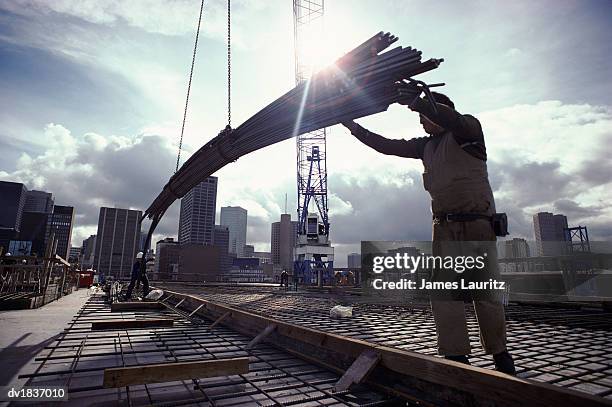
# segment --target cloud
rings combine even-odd
[[[88,133],[82,136],[75,136],[66,128],[59,124],[48,124],[44,130],[44,137],[47,141],[47,149],[39,155],[33,156],[23,153],[17,163],[14,172],[0,171],[0,179],[22,182],[30,189],[46,190],[53,193],[57,204],[73,205],[77,215],[74,244],[80,246],[80,240],[95,232],[100,206],[106,206],[144,210],[157,194],[172,172],[175,152],[173,147],[164,139],[158,136],[142,136],[134,137],[106,136],[94,133]],[[175,235],[178,223],[178,213],[176,206],[169,210],[163,223],[159,226],[158,233]]]

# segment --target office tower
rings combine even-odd
[[[213,245],[219,249],[219,273],[222,274],[226,273],[230,270],[231,264],[231,259],[228,252],[229,248],[229,229],[227,226],[217,225],[216,224],[214,232],[214,238]]]
[[[96,235],[90,235],[87,239],[83,240],[82,244],[81,255],[81,264],[83,269],[93,268],[94,263],[94,259],[96,240]]]
[[[73,224],[74,222],[74,209],[72,206],[54,205],[53,212],[49,216],[47,224],[45,241],[49,243],[52,233],[54,236],[58,243],[57,244],[56,254],[67,260],[68,259],[71,242]]]
[[[530,249],[528,243],[525,239],[519,238],[515,238],[504,241],[505,249],[505,258],[523,258],[530,257]]]
[[[100,209],[95,248],[94,263],[94,269],[98,271],[101,275],[112,276],[116,279],[130,279],[132,267],[135,261],[139,241],[140,231],[140,225],[139,221],[142,215],[142,211],[126,209],[101,207]]]
[[[220,213],[220,225],[229,227],[229,253],[233,253],[235,257],[244,257],[244,247],[246,243],[247,225],[247,210],[243,208],[230,206],[228,207],[222,207]]]
[[[19,231],[24,207],[25,205],[27,189],[22,183],[9,182],[5,181],[0,181],[0,246],[7,252],[10,240],[15,240]]]
[[[20,230],[18,234],[20,241],[29,241],[32,243],[31,250],[31,255],[42,257],[45,255],[46,245],[47,224],[51,215],[43,212],[23,212],[21,220]]]
[[[534,229],[537,247],[539,256],[553,256],[565,254],[566,244],[566,230],[568,226],[566,215],[558,214],[555,215],[549,212],[540,212],[533,216]]]
[[[24,207],[24,212],[25,212],[53,213],[54,201],[52,193],[47,192],[43,191],[32,190],[26,192],[26,199]]]
[[[184,196],[181,201],[179,222],[178,241],[181,244],[199,244],[212,245],[214,232],[217,188],[218,181],[217,177],[209,177],[197,185]]]
[[[347,257],[347,267],[350,268],[361,268],[361,254],[359,253],[349,253]]]
[[[290,272],[293,270],[293,252],[296,242],[298,223],[297,221],[291,221],[291,214],[281,214],[281,221],[272,223],[271,232],[271,259],[273,264],[281,265],[282,268]]]
[[[154,270],[154,279],[165,281],[176,280],[178,279],[178,275],[179,253],[180,247],[179,243],[172,238],[166,238],[156,243],[155,263]]]

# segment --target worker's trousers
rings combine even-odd
[[[470,354],[471,349],[467,326],[464,301],[432,294],[431,305],[437,332],[438,350],[439,354],[447,356]],[[495,245],[495,234],[489,221],[480,219],[475,221],[465,222],[433,222],[433,254],[445,256],[450,241],[475,242],[483,242],[488,247],[487,260],[487,274],[483,280],[490,278],[501,280],[497,265],[497,255]],[[481,344],[487,354],[495,354],[506,350],[506,327],[503,303],[500,297],[486,296],[480,297],[476,296],[472,298],[479,327]],[[462,253],[466,255],[472,255],[476,253]]]

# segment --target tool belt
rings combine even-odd
[[[469,222],[481,219],[489,220],[494,230],[496,236],[505,236],[509,234],[507,216],[505,213],[496,213],[492,215],[469,213],[448,213],[444,214],[434,214],[433,217],[434,222],[440,223],[445,222]]]

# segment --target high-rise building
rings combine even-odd
[[[72,206],[55,205],[52,212],[49,216],[47,223],[45,242],[49,243],[52,233],[57,241],[57,249],[55,253],[56,254],[67,260],[69,256],[74,218],[75,212]]]
[[[153,279],[165,281],[176,280],[178,279],[178,273],[179,255],[180,247],[179,243],[172,238],[166,238],[157,242],[156,247],[154,273]]]
[[[4,181],[0,181],[0,246],[3,247],[5,252],[7,251],[11,240],[15,240],[20,229],[21,220],[26,199],[27,191],[26,187],[21,183],[10,182]]]
[[[126,279],[130,277],[133,264],[135,261],[140,235],[140,219],[143,212],[136,210],[102,207],[100,209],[95,248],[94,263],[94,268],[101,274],[107,276],[112,276],[117,279]]]
[[[347,267],[350,268],[361,268],[361,254],[359,253],[349,253],[347,257]]]
[[[24,207],[24,212],[25,212],[53,213],[54,201],[52,193],[47,192],[43,191],[32,190],[26,192],[26,199]]]
[[[179,224],[178,241],[181,244],[199,244],[212,245],[215,222],[216,201],[218,178],[211,176],[197,185],[191,190],[181,199]]]
[[[281,265],[282,268],[288,271],[293,271],[293,252],[296,242],[298,227],[298,221],[291,221],[291,214],[281,214],[281,221],[272,223],[271,232],[271,256],[272,264]]]
[[[219,249],[219,273],[222,274],[226,273],[230,270],[232,261],[229,255],[229,227],[220,225],[215,225],[213,245]]]
[[[537,247],[539,256],[554,256],[564,254],[566,250],[566,230],[568,226],[567,217],[561,214],[553,214],[549,212],[540,212],[533,216],[534,229]]]
[[[227,206],[229,207],[222,207],[220,213],[220,225],[229,227],[229,252],[231,253],[236,257],[244,257],[244,247],[246,243],[247,225],[247,210],[240,207]]]
[[[31,250],[31,255],[35,255],[42,258],[45,255],[46,243],[47,224],[50,216],[48,213],[40,212],[23,212],[21,220],[20,230],[18,235],[20,241],[29,241],[32,243]]]
[[[81,260],[80,260],[82,268],[85,269],[92,268],[94,264],[94,260],[96,240],[96,235],[90,235],[87,239],[83,240],[82,244],[81,253]]]
[[[519,238],[515,238],[504,241],[505,247],[505,258],[523,258],[530,257],[530,249],[528,243],[525,239]]]

